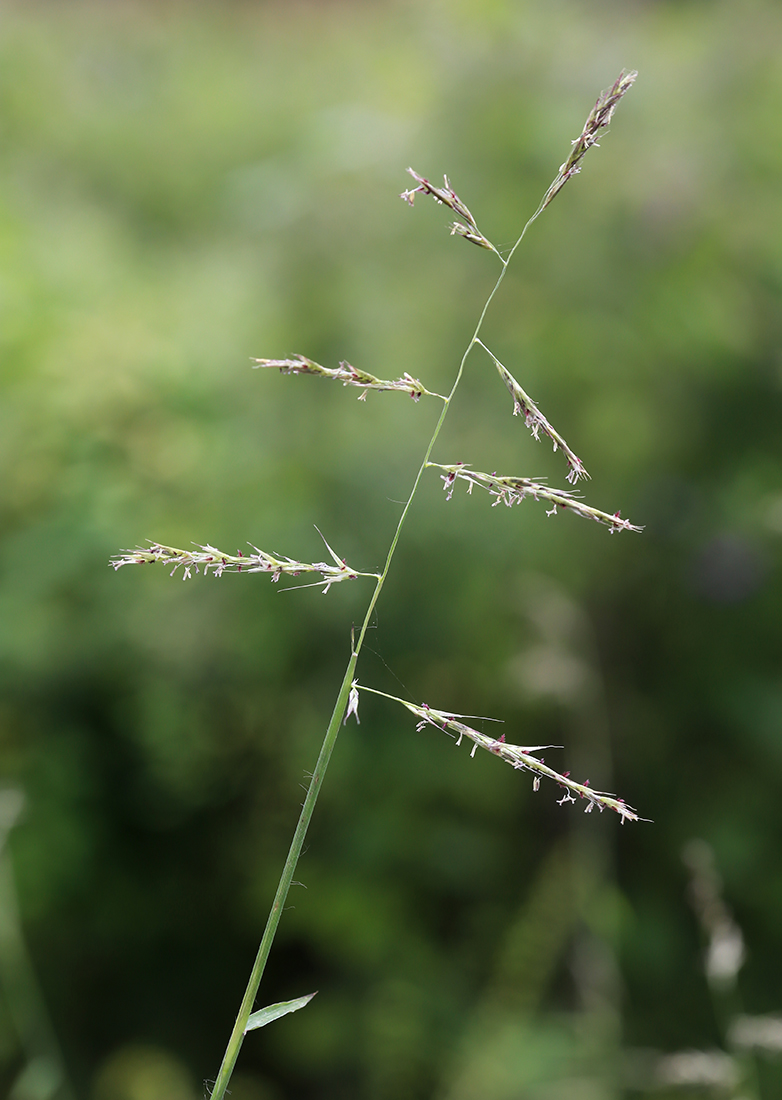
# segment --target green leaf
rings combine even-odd
[[[248,1020],[245,1032],[259,1028],[287,1014],[303,1008],[316,995],[317,991],[297,999],[268,1006],[251,1014]]]

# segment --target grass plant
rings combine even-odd
[[[225,572],[268,573],[275,582],[283,575],[317,574],[325,595],[334,583],[362,578],[375,582],[361,626],[352,636],[350,654],[242,1002],[211,1095],[216,1100],[224,1098],[246,1032],[307,1005],[311,995],[254,1012],[256,996],[339,731],[351,714],[358,720],[360,691],[369,691],[400,703],[417,718],[420,729],[431,725],[456,739],[457,746],[465,738],[473,742],[473,755],[479,746],[522,771],[531,772],[534,791],[539,789],[542,777],[552,780],[562,792],[560,803],[584,801],[586,811],[610,809],[622,820],[639,821],[636,811],[619,798],[576,781],[546,765],[536,753],[550,746],[519,746],[485,734],[464,723],[465,716],[388,695],[357,681],[357,668],[364,641],[422,479],[429,470],[439,470],[449,500],[457,481],[463,481],[470,493],[474,486],[487,490],[495,504],[517,505],[527,498],[549,502],[549,516],[568,511],[606,525],[611,533],[642,530],[616,513],[604,512],[585,503],[574,489],[555,489],[531,478],[476,471],[463,463],[442,463],[431,460],[438,438],[463,376],[469,355],[477,348],[488,354],[513,400],[513,415],[521,415],[536,440],[544,434],[565,457],[570,485],[589,477],[582,462],[510,372],[481,339],[486,316],[511,262],[528,229],[571,178],[581,170],[582,159],[608,125],[618,103],[634,83],[637,73],[623,71],[612,86],[599,96],[571,150],[536,209],[507,253],[495,247],[479,228],[471,212],[446,179],[439,187],[409,168],[415,185],[400,196],[412,207],[417,194],[430,197],[453,212],[451,233],[494,253],[500,265],[500,272],[483,306],[447,397],[432,391],[408,373],[387,381],[345,362],[329,369],[306,357],[253,360],[256,368],[275,368],[286,374],[314,375],[362,390],[358,400],[366,400],[369,391],[405,393],[417,402],[423,397],[441,402],[441,411],[400,515],[381,572],[373,573],[351,568],[323,539],[331,561],[305,562],[253,547],[250,553],[229,554],[207,544],[188,551],[158,543],[120,553],[111,561],[115,569],[131,564],[166,563],[174,574],[181,567],[185,579],[201,571],[219,576]]]

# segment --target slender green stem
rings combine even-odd
[[[351,655],[306,796],[248,983],[212,1093],[212,1100],[222,1100],[242,1044],[249,1017],[253,1010],[255,999],[302,849],[306,834],[346,708],[358,654],[356,649]]]
[[[256,996],[303,846],[308,828],[322,785],[327,767],[347,708],[350,690],[359,656],[373,612],[381,593],[399,541],[403,527],[444,422],[452,399],[460,383],[468,356],[478,340],[487,311],[505,275],[508,264],[530,225],[543,210],[543,203],[526,224],[506,259],[498,255],[503,266],[482,310],[475,329],[463,355],[448,397],[443,400],[443,407],[396,527],[382,572],[378,578],[357,639],[354,644],[290,847],[259,948],[244,995],[211,1096],[211,1100],[223,1100],[243,1041],[249,1017],[253,1010]]]

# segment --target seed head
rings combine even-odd
[[[483,248],[496,252],[495,246],[481,233],[471,212],[451,187],[447,176],[444,176],[444,187],[440,188],[435,186],[427,179],[417,174],[412,168],[408,168],[408,173],[417,181],[418,186],[402,193],[400,197],[412,206],[415,194],[419,192],[432,195],[436,202],[446,205],[463,220],[452,223],[450,227],[451,235],[459,235]]]
[[[571,153],[565,162],[561,165],[557,176],[551,185],[540,205],[539,212],[547,206],[570,178],[581,170],[581,163],[588,149],[598,144],[597,139],[601,130],[607,128],[619,102],[632,86],[638,75],[637,71],[627,72],[623,70],[610,89],[602,92],[598,98],[584,125],[581,135],[573,140]]]

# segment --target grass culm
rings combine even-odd
[[[539,204],[505,255],[481,232],[471,212],[446,179],[439,187],[409,168],[415,185],[400,196],[412,206],[417,195],[429,196],[452,211],[451,233],[495,254],[500,272],[483,306],[447,395],[436,394],[406,372],[395,380],[384,380],[344,362],[331,369],[305,357],[254,360],[256,368],[278,368],[282,373],[315,375],[361,389],[360,401],[371,391],[399,391],[413,398],[440,401],[442,409],[401,512],[381,572],[374,573],[352,568],[323,540],[329,559],[319,562],[302,562],[254,548],[248,553],[229,554],[207,544],[188,551],[158,543],[119,554],[111,562],[116,570],[124,565],[162,563],[188,577],[201,572],[219,576],[226,572],[269,573],[274,582],[284,575],[312,574],[320,579],[310,582],[326,591],[334,584],[366,577],[374,584],[360,628],[352,634],[350,654],[242,1002],[212,1092],[213,1100],[224,1097],[246,1033],[307,1004],[312,995],[254,1011],[257,993],[341,725],[352,715],[357,719],[360,693],[367,690],[404,706],[423,728],[432,726],[457,740],[471,740],[473,754],[480,747],[520,770],[531,773],[535,791],[543,779],[552,780],[561,791],[560,803],[584,801],[586,811],[610,809],[619,815],[621,822],[638,820],[638,814],[623,800],[580,783],[546,765],[535,753],[549,746],[520,746],[482,733],[465,723],[464,716],[392,696],[360,683],[357,676],[359,656],[422,479],[433,470],[442,478],[448,499],[460,481],[470,493],[476,486],[509,507],[527,498],[548,503],[548,513],[571,512],[606,526],[611,533],[642,530],[617,514],[604,512],[585,503],[574,487],[589,476],[583,464],[506,367],[481,339],[485,318],[525,234],[570,179],[581,170],[582,159],[608,125],[618,103],[635,82],[636,72],[622,72],[611,88],[599,96],[569,154]],[[468,357],[476,350],[493,364],[513,401],[513,415],[520,415],[535,439],[545,436],[564,457],[571,489],[557,489],[526,477],[480,472],[465,464],[434,462],[432,457],[444,423],[463,376]]]

